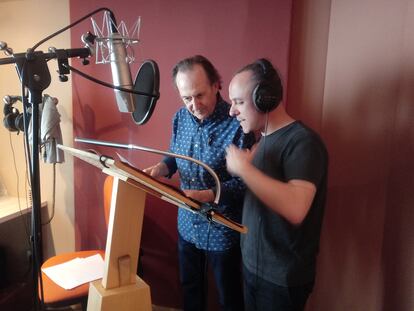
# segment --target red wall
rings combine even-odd
[[[219,70],[223,79],[223,97],[228,98],[228,84],[233,72],[243,65],[260,57],[267,57],[278,66],[285,82],[287,81],[291,9],[291,0],[264,1],[233,0],[189,1],[166,0],[152,1],[91,1],[71,0],[70,4],[71,22],[100,7],[108,7],[114,12],[118,22],[123,19],[129,27],[141,15],[141,43],[135,50],[138,61],[131,65],[132,76],[136,74],[142,60],[150,58],[158,62],[161,78],[160,97],[152,117],[146,125],[137,126],[129,116],[118,112],[112,91],[73,74],[73,120],[75,137],[115,141],[121,143],[140,145],[163,150],[168,150],[172,115],[181,105],[170,78],[171,69],[178,60],[194,54],[201,54],[209,58]],[[176,247],[176,207],[148,197],[146,208],[142,240],[144,272],[144,278],[151,286],[153,304],[180,307]],[[102,210],[102,197],[103,174],[91,166],[75,161],[75,220],[77,249],[101,248],[105,246],[105,228]],[[143,168],[160,160],[160,156],[136,151],[132,152],[75,143],[75,147],[83,149],[92,148],[108,155],[115,155],[116,150],[139,168]],[[111,82],[109,65],[91,65],[83,67],[78,60],[73,60],[72,65],[99,79]],[[73,28],[71,33],[72,47],[81,47],[80,35],[93,28],[88,20]],[[101,14],[94,17],[98,21],[102,21]]]

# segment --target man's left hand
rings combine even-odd
[[[188,197],[203,203],[212,202],[214,199],[215,198],[214,193],[212,190],[208,189],[206,190],[183,190],[183,191],[186,195]]]

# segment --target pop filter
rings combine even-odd
[[[159,74],[159,70],[158,66],[155,61],[151,60],[146,60],[141,66],[136,76],[134,84],[134,91],[141,92],[149,95],[141,95],[135,94],[135,109],[132,113],[132,117],[135,122],[139,125],[145,124],[151,116],[155,107],[156,102],[159,97],[159,85],[160,79]]]

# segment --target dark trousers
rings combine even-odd
[[[183,309],[186,311],[202,311],[207,309],[207,262],[213,272],[217,288],[220,306],[221,310],[243,310],[243,297],[241,287],[241,283],[240,250],[238,245],[230,250],[222,251],[207,251],[198,249],[193,244],[186,241],[179,235],[178,246],[180,277],[183,293]]]
[[[244,289],[244,302],[246,311],[266,311],[270,310],[281,311],[303,311],[308,297],[312,291],[313,287],[313,283],[304,285],[305,286],[289,287],[279,286],[269,282],[248,271],[244,265],[243,267]]]

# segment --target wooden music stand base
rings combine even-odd
[[[139,250],[146,197],[146,192],[121,180],[117,177],[114,177],[112,188],[111,203],[111,208],[109,218],[107,241],[105,255],[105,265],[104,274],[102,280],[98,280],[90,283],[87,310],[90,311],[116,311],[120,310],[125,311],[152,311],[151,304],[150,288],[143,280],[136,275],[139,254]],[[108,171],[116,175],[114,171]]]
[[[90,283],[87,310],[100,310],[104,311],[121,310],[131,310],[148,311],[152,310],[151,304],[150,289],[148,285],[143,280],[137,276],[135,284],[120,287],[111,289],[106,289],[102,286],[102,282],[98,280]]]

